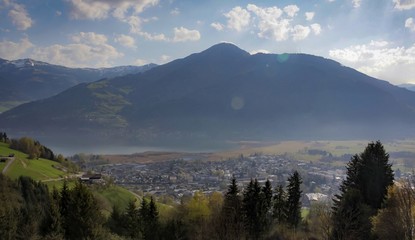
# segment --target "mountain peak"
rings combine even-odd
[[[226,42],[222,42],[212,46],[204,51],[203,50],[202,54],[213,55],[217,55],[224,56],[222,55],[241,56],[247,56],[251,55],[247,52],[241,49],[235,45],[231,43]]]

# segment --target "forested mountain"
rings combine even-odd
[[[33,136],[47,136],[55,141],[62,135],[67,141],[72,135],[77,142],[81,139],[120,142],[131,142],[157,145],[173,143],[179,145],[210,143],[222,143],[229,140],[286,139],[346,139],[412,136],[415,132],[415,93],[368,76],[331,60],[304,54],[258,54],[252,55],[231,44],[221,43],[202,52],[155,67],[146,72],[103,80],[87,84],[81,84],[50,98],[22,105],[0,115],[0,126],[12,133],[28,132]]]
[[[57,65],[54,65],[30,59],[23,59],[11,61],[0,59],[0,84],[2,88],[0,103],[0,107],[7,108],[7,106],[11,107],[20,103],[46,98],[54,95],[77,84],[87,82],[92,82],[104,78],[108,78],[141,72],[150,69],[156,65],[152,64],[141,66],[124,66],[109,68],[69,68]]]

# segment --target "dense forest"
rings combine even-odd
[[[301,205],[302,192],[301,187],[302,180],[299,172],[293,171],[284,185],[280,184],[273,186],[270,181],[262,183],[253,178],[246,186],[239,185],[235,178],[231,179],[228,190],[224,193],[215,192],[209,195],[196,191],[193,196],[184,196],[180,203],[172,203],[163,207],[169,209],[168,214],[161,214],[160,203],[150,196],[144,197],[141,201],[131,200],[125,210],[114,207],[110,214],[105,214],[99,203],[94,197],[89,185],[77,182],[71,188],[66,182],[60,190],[50,189],[45,185],[23,176],[16,180],[12,180],[0,174],[0,239],[328,239],[414,239],[415,207],[415,194],[410,181],[394,182],[394,176],[388,155],[380,142],[371,142],[363,152],[353,156],[347,166],[347,175],[333,201],[313,203],[308,214],[304,214]]]

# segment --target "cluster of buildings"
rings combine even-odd
[[[262,185],[268,178],[274,188],[280,184],[285,185],[288,178],[293,171],[297,170],[300,174],[303,180],[302,190],[306,197],[305,202],[331,198],[332,195],[337,192],[339,186],[345,175],[345,168],[341,169],[337,169],[325,164],[294,160],[284,156],[278,155],[274,155],[254,154],[246,157],[241,155],[240,157],[221,161],[211,161],[192,159],[177,159],[163,162],[143,164],[132,163],[114,164],[108,164],[96,166],[92,170],[113,177],[116,184],[121,185],[134,190],[155,195],[168,195],[177,200],[186,195],[190,195],[197,191],[202,191],[207,194],[216,191],[225,192],[233,175],[242,189],[251,179],[256,178]]]

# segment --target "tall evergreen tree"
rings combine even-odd
[[[297,227],[301,220],[301,196],[302,192],[300,188],[300,186],[302,182],[301,178],[298,172],[294,170],[294,173],[290,175],[289,179],[288,177],[287,194],[286,211],[287,223],[291,226],[295,228]]]
[[[233,239],[238,240],[243,238],[243,234],[244,230],[243,222],[242,203],[241,196],[238,194],[240,193],[235,177],[233,177],[227,191],[222,208],[219,227],[218,234],[220,239],[227,239],[231,240]]]
[[[378,141],[375,143],[369,143],[364,152],[360,154],[361,163],[361,167],[359,171],[358,170],[360,180],[359,182],[358,188],[361,192],[363,196],[365,204],[369,205],[373,209],[377,210],[381,208],[383,203],[387,196],[388,187],[393,185],[394,176],[392,168],[392,164],[389,163],[389,154],[385,150],[382,144]]]
[[[75,187],[69,191],[71,195],[68,208],[67,207],[68,212],[65,221],[65,239],[97,239],[101,237],[103,233],[103,228],[104,219],[100,211],[99,205],[89,190],[84,184],[80,183],[76,183]]]
[[[261,188],[257,179],[251,180],[244,192],[243,196],[243,208],[245,224],[248,234],[249,239],[259,239],[262,233],[261,228],[260,212],[261,210],[261,198],[260,194],[261,192]]]
[[[265,232],[269,227],[271,223],[272,217],[271,206],[272,208],[272,201],[273,195],[271,182],[270,182],[268,178],[261,190],[260,197],[260,209],[259,216],[261,232]]]
[[[370,214],[370,207],[363,203],[363,199],[361,194],[359,190],[353,188],[344,193],[342,200],[338,204],[336,212],[333,213],[334,215],[332,236],[331,239],[336,240],[352,240],[369,239],[370,237],[371,225],[369,220]]]
[[[60,196],[59,191],[55,188],[53,188],[49,207],[47,210],[45,218],[43,219],[41,233],[44,237],[54,239],[62,239],[63,237],[62,218],[60,213],[60,209],[59,205],[60,201]]]
[[[136,208],[135,201],[132,200],[128,203],[125,215],[125,220],[126,236],[132,239],[137,239],[141,237],[140,221],[140,217],[138,209]]]
[[[347,239],[348,235],[343,237],[342,233],[347,232],[359,232],[355,239],[364,239],[371,236],[363,233],[370,233],[371,225],[370,217],[376,214],[381,207],[387,195],[387,188],[393,184],[394,178],[392,168],[389,162],[389,156],[385,151],[383,145],[378,141],[375,143],[371,141],[361,154],[353,156],[347,166],[347,176],[340,186],[340,194],[335,196],[333,207],[333,221],[335,224],[333,228],[333,239]],[[352,218],[348,217],[351,215],[356,216]],[[359,222],[358,226],[353,223]],[[355,201],[362,201],[358,203]]]
[[[111,232],[115,233],[120,236],[124,236],[127,235],[127,229],[126,229],[128,225],[126,219],[126,214],[123,214],[123,213],[118,207],[114,205],[110,216],[108,219],[107,223],[107,227],[109,228]],[[128,208],[127,206],[127,210],[128,212]]]
[[[147,214],[146,218],[143,218],[142,221],[144,226],[143,227],[143,235],[145,240],[154,240],[158,238],[159,224],[158,214],[159,214],[155,203],[153,197],[151,197],[147,209]]]
[[[286,208],[287,202],[287,198],[286,193],[282,185],[281,184],[276,187],[276,193],[273,198],[273,217],[279,224],[286,222],[287,218],[286,213],[287,213]]]

